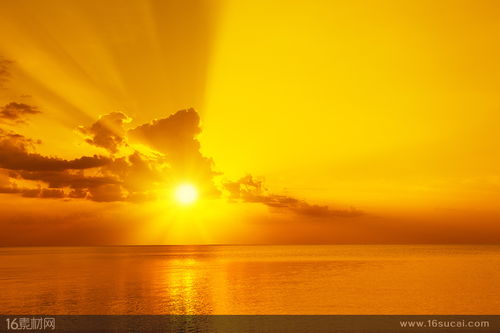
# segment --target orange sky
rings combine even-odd
[[[499,6],[496,1],[314,1],[277,0],[271,1],[201,0],[171,1],[7,0],[0,3],[0,206],[0,245],[71,244],[251,243],[500,242],[500,158],[497,153],[500,136],[500,45]],[[189,206],[180,206],[171,195],[177,185],[186,182],[197,185],[200,200]]]

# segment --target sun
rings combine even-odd
[[[182,184],[176,187],[174,195],[177,202],[183,205],[187,205],[192,204],[198,199],[198,191],[196,187],[194,185],[190,184]]]

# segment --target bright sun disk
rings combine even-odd
[[[197,200],[198,196],[198,192],[195,186],[194,186],[190,184],[180,184],[175,190],[175,199],[181,204],[186,205],[194,203]]]

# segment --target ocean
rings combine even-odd
[[[498,314],[500,310],[500,246],[492,245],[343,245],[237,246],[222,245],[218,246],[127,246],[105,247],[0,247],[0,314],[44,314],[57,315],[80,314]]]

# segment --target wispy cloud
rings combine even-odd
[[[31,105],[23,103],[12,102],[0,107],[0,122],[9,123],[22,123],[26,122],[26,117],[30,115],[34,115],[40,113],[41,113],[37,108]]]
[[[321,205],[311,204],[303,200],[291,196],[275,194],[271,193],[263,187],[263,182],[255,179],[250,174],[236,181],[229,181],[224,184],[225,189],[230,193],[230,199],[241,202],[260,203],[277,210],[291,211],[297,214],[323,218],[342,217],[355,217],[363,215],[362,211],[353,208],[345,210],[339,209],[334,209],[326,205]]]

